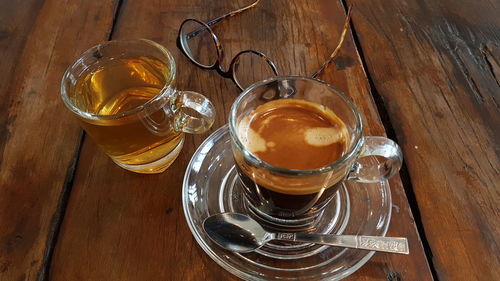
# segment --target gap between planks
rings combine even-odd
[[[71,193],[78,162],[83,144],[86,134],[82,129],[81,132],[80,137],[76,147],[71,163],[66,172],[66,176],[56,210],[52,218],[48,235],[42,266],[38,274],[37,281],[45,281],[50,280],[50,269],[55,248],[57,244],[59,234]],[[108,41],[112,39],[119,16],[120,17],[124,4],[125,0],[117,0],[115,11],[113,16],[113,20],[107,36]]]
[[[419,207],[414,193],[412,184],[406,164],[403,162],[399,173],[406,196],[415,222],[418,233],[424,249],[425,254],[433,279],[438,281],[439,280],[436,269],[433,263],[433,254],[425,234],[425,228],[422,222]],[[382,97],[378,92],[368,70],[366,63],[364,54],[356,32],[354,24],[351,19],[350,29],[353,37],[354,43],[360,57],[360,60],[365,70],[365,74],[369,83],[369,87],[383,125],[386,131],[387,137],[398,143],[398,139],[391,121],[389,115]],[[346,13],[348,5],[347,0],[340,0]],[[389,275],[387,280],[392,280]],[[353,7],[353,13],[355,13],[355,7]]]

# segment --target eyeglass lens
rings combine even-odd
[[[277,74],[271,65],[270,62],[261,56],[251,51],[239,53],[234,59],[234,62],[232,70],[232,74],[234,79],[236,83],[241,89],[245,89],[254,83],[262,80],[276,76]]]
[[[181,30],[181,43],[184,50],[191,60],[200,65],[205,67],[209,67],[213,66],[216,62],[218,57],[216,43],[209,29],[205,26],[198,22],[194,20],[188,20],[182,25]]]

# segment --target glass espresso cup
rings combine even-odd
[[[255,83],[244,91],[235,101],[230,111],[229,124],[233,154],[249,212],[263,224],[269,228],[303,231],[312,228],[321,217],[322,211],[335,195],[345,180],[369,183],[384,181],[399,171],[402,161],[402,154],[398,145],[391,140],[384,137],[362,136],[362,121],[359,111],[350,99],[341,92],[327,83],[307,77],[291,76],[289,77],[277,77]],[[280,107],[274,107],[281,104],[292,106],[301,105],[314,111],[328,113],[338,123],[339,133],[332,134],[325,128],[320,127],[306,130],[295,124],[290,123],[290,130],[276,120],[293,119],[293,115],[275,118],[273,111]],[[282,168],[290,162],[295,162],[300,166],[306,161],[298,158],[297,148],[294,144],[308,138],[309,132],[313,132],[311,143],[315,145],[314,149],[320,149],[324,143],[336,138],[340,146],[337,157],[315,169]],[[289,147],[272,156],[279,162],[282,157],[282,166],[273,165],[259,158],[258,154],[268,150],[277,149],[278,142]],[[273,136],[274,142],[262,135],[264,131]],[[323,156],[321,150],[314,150],[318,155],[319,162]],[[262,113],[257,117],[256,112]]]
[[[188,91],[179,91],[174,88],[176,71],[174,59],[166,48],[152,41],[141,39],[136,40],[111,41],[92,47],[81,55],[66,71],[62,79],[61,96],[64,103],[76,116],[87,133],[114,162],[125,169],[140,173],[160,173],[169,167],[179,154],[184,142],[184,133],[202,133],[209,129],[214,121],[215,110],[211,102],[201,94]]]

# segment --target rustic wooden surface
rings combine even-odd
[[[67,66],[83,48],[102,40],[106,40],[112,21],[116,4],[85,1],[73,1],[64,7],[64,12],[60,11],[59,1],[1,1],[0,6],[0,51],[2,55],[0,66],[0,258],[0,281],[36,280],[40,276],[44,276],[44,270],[50,259],[51,250],[56,238],[54,229],[59,226],[59,211],[64,205],[64,199],[71,181],[74,159],[77,155],[81,134],[81,130],[62,105],[58,96],[61,76]]]
[[[202,251],[192,236],[184,220],[180,198],[183,173],[195,149],[208,134],[200,136],[188,136],[181,156],[164,174],[152,176],[137,175],[126,171],[113,164],[96,146],[89,138],[85,138],[66,215],[62,226],[51,269],[51,280],[68,280],[77,275],[84,280],[157,280],[232,280],[236,279],[218,266]],[[256,8],[222,23],[214,28],[226,50],[226,63],[240,50],[248,48],[263,50],[276,61],[283,73],[307,75],[313,73],[335,47],[344,18],[344,8],[338,4],[327,4],[332,1],[306,2],[296,2],[288,7],[288,1],[264,1]],[[218,117],[213,130],[226,123],[229,106],[238,94],[237,89],[230,80],[221,78],[215,71],[209,72],[193,66],[174,45],[180,22],[187,17],[209,20],[238,7],[238,3],[226,1],[216,1],[209,10],[204,7],[204,1],[190,1],[188,5],[179,1],[166,3],[132,1],[124,2],[115,25],[113,39],[144,37],[160,42],[172,51],[178,65],[178,87],[203,92],[216,104]],[[399,213],[394,214],[390,235],[410,237],[412,256],[400,256],[379,254],[366,266],[351,278],[351,280],[382,280],[390,276],[405,278],[411,280],[431,280],[430,274],[400,181],[396,180],[393,184],[394,204],[398,206]],[[369,91],[367,81],[351,39],[348,39],[341,55],[346,62],[338,72],[333,67],[322,77],[348,93],[362,109],[367,125],[367,134],[379,135],[384,133]]]
[[[0,4],[0,50],[4,56],[0,68],[0,183],[0,280],[238,280],[211,260],[196,243],[185,222],[180,199],[183,172],[195,149],[208,135],[187,136],[182,154],[167,171],[159,175],[138,175],[119,168],[86,136],[82,138],[77,123],[59,100],[59,82],[65,68],[85,49],[107,39],[148,38],[165,45],[174,55],[178,68],[178,88],[203,92],[217,107],[217,120],[212,131],[225,123],[229,106],[239,92],[231,81],[196,67],[181,55],[174,42],[180,22],[187,17],[209,20],[250,1],[246,0],[232,1],[174,0],[164,1],[69,1],[63,5],[57,1],[27,1],[12,3],[2,0]],[[349,35],[335,65],[329,67],[321,77],[349,94],[362,111],[369,135],[383,135],[384,129],[377,110],[389,115],[385,129],[393,130],[404,150],[409,177],[404,187],[398,177],[391,181],[394,209],[389,235],[410,238],[411,256],[398,256],[379,253],[347,280],[432,280],[431,268],[439,280],[499,280],[498,242],[499,228],[498,158],[499,120],[498,112],[499,42],[498,2],[448,1],[375,1],[347,0],[348,4],[355,4],[353,15],[354,31],[360,46]],[[257,7],[214,27],[226,50],[226,64],[239,50],[251,48],[263,51],[273,58],[284,74],[308,75],[314,72],[335,47],[344,15],[344,7],[336,1],[263,1]],[[418,222],[430,247],[426,258],[404,189],[417,204],[412,206],[422,220]],[[365,63],[374,89],[370,86],[361,63]],[[359,57],[356,48],[361,50],[363,57]]]
[[[369,73],[378,92],[382,96],[399,143],[403,148],[409,173],[421,216],[421,220],[432,254],[432,262],[440,280],[500,280],[500,163],[499,158],[500,142],[500,1],[431,1],[391,1],[391,6],[384,0],[368,1],[354,0],[347,3],[355,5],[357,11],[353,16],[354,25],[360,41]]]

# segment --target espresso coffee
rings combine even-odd
[[[247,120],[242,120],[239,127],[239,136],[246,148],[260,159],[279,168],[306,170],[316,169],[333,162],[342,156],[346,149],[347,131],[343,122],[336,116],[334,112],[318,104],[303,100],[289,99],[280,99],[269,102],[258,107],[249,115]]]
[[[304,100],[296,99],[278,99],[259,106],[238,122],[238,137],[247,150],[262,161],[279,168],[298,170],[310,170],[317,169],[336,161],[344,155],[348,148],[349,134],[345,124],[332,110],[319,104]],[[283,218],[296,218],[316,211],[322,208],[337,190],[334,186],[343,179],[344,173],[325,173],[325,177],[306,177],[297,178],[271,172],[267,169],[260,168],[249,163],[242,157],[235,156],[240,176],[244,184],[244,188],[248,198],[254,207],[265,213]]]

